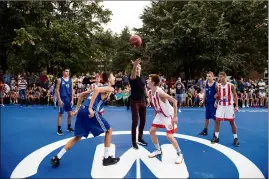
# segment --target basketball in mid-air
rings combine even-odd
[[[142,43],[142,40],[140,36],[136,35],[132,35],[129,40],[129,42],[131,45],[132,46],[136,48],[140,47]]]

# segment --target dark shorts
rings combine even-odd
[[[95,112],[94,116],[91,118],[90,119],[89,114],[88,107],[81,106],[78,113],[75,125],[75,131],[74,135],[76,136],[87,137],[90,133],[93,134],[94,137],[98,136],[103,133],[109,130],[110,129],[110,125],[109,124],[102,116],[99,112]]]
[[[206,109],[205,118],[207,119],[211,119],[215,120],[216,119],[215,114],[216,116],[216,108],[214,107],[214,103],[209,103],[207,104],[206,105]]]
[[[59,114],[64,114],[62,113],[66,112],[72,111],[71,101],[72,99],[68,97],[61,97],[61,101],[62,100],[64,104],[61,108],[59,105]]]

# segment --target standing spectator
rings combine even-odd
[[[140,118],[139,131],[138,140],[138,144],[146,146],[147,144],[148,143],[143,140],[143,133],[145,125],[146,119],[146,82],[145,78],[141,73],[141,67],[140,63],[141,61],[142,60],[138,59],[133,62],[133,66],[130,78],[131,92],[131,100],[132,120],[132,144],[134,149],[138,149],[138,146],[136,140],[136,130],[138,123],[138,114]]]
[[[204,82],[203,78],[200,78],[197,83],[198,88],[203,89],[204,88],[204,84],[203,86]]]
[[[26,93],[27,85],[28,85],[26,77],[25,78],[26,74],[24,72],[23,74],[18,76],[18,81],[19,93],[20,103],[22,107],[23,105],[23,100],[26,105],[27,107],[28,103]]]
[[[43,72],[39,79],[40,79],[40,84],[42,88],[46,88],[46,82],[48,82],[48,78],[47,77],[46,72]]]
[[[176,99],[178,102],[178,112],[181,112],[180,108],[183,102],[183,100],[185,88],[184,84],[181,82],[181,78],[179,77],[175,84],[176,88],[176,96],[175,94]]]
[[[129,79],[126,73],[127,72],[125,72],[122,78],[123,83],[124,87],[128,85],[129,83]]]
[[[123,83],[122,82],[122,77],[120,73],[119,73],[115,75],[116,79],[115,80],[115,86],[118,88],[122,88]]]
[[[37,77],[34,72],[32,72],[30,77],[29,78],[29,86],[31,86],[32,88],[33,84],[35,84],[37,81],[36,77],[37,79]]]
[[[171,77],[168,83],[168,87],[171,88],[172,88],[173,85],[174,87],[175,82],[174,78]]]
[[[240,79],[237,84],[237,91],[239,91],[243,92],[244,88],[245,88],[243,78],[240,78]]]
[[[6,71],[4,75],[3,76],[4,83],[9,85],[10,87],[11,81],[11,73],[10,75],[9,71]]]

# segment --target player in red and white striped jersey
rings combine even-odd
[[[176,152],[177,152],[177,156],[174,163],[178,164],[182,163],[183,159],[183,154],[182,154],[176,139],[175,139],[173,135],[177,130],[177,101],[171,96],[170,96],[166,93],[159,87],[158,86],[160,82],[160,78],[157,74],[152,74],[147,81],[147,85],[150,89],[148,93],[150,101],[154,109],[155,113],[155,117],[153,121],[152,126],[150,130],[150,134],[155,147],[155,150],[148,156],[151,158],[162,155],[162,152],[156,134],[157,129],[160,128],[166,128],[167,133],[167,137],[174,147]],[[173,107],[171,106],[169,102],[173,103]]]
[[[226,73],[224,72],[220,72],[219,75],[220,83],[218,87],[218,92],[217,99],[215,103],[215,105],[217,108],[216,115],[215,130],[215,134],[211,142],[212,143],[217,143],[219,142],[219,138],[220,122],[223,121],[229,121],[231,126],[234,137],[234,146],[238,147],[239,143],[237,135],[237,128],[235,122],[235,114],[238,110],[238,98],[236,92],[235,86],[231,83],[227,82],[226,77]],[[235,106],[234,108],[234,104],[235,102]]]

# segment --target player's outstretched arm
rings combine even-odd
[[[140,64],[141,63],[141,59],[137,59],[133,62],[134,61],[131,61],[133,65],[131,75],[130,79],[131,78],[132,80],[136,79],[136,69],[139,63]]]
[[[163,99],[167,100],[173,104],[174,112],[174,118],[173,118],[176,122],[177,116],[177,100],[175,99],[174,98],[163,91],[162,90],[159,94],[161,98],[165,98]]]

